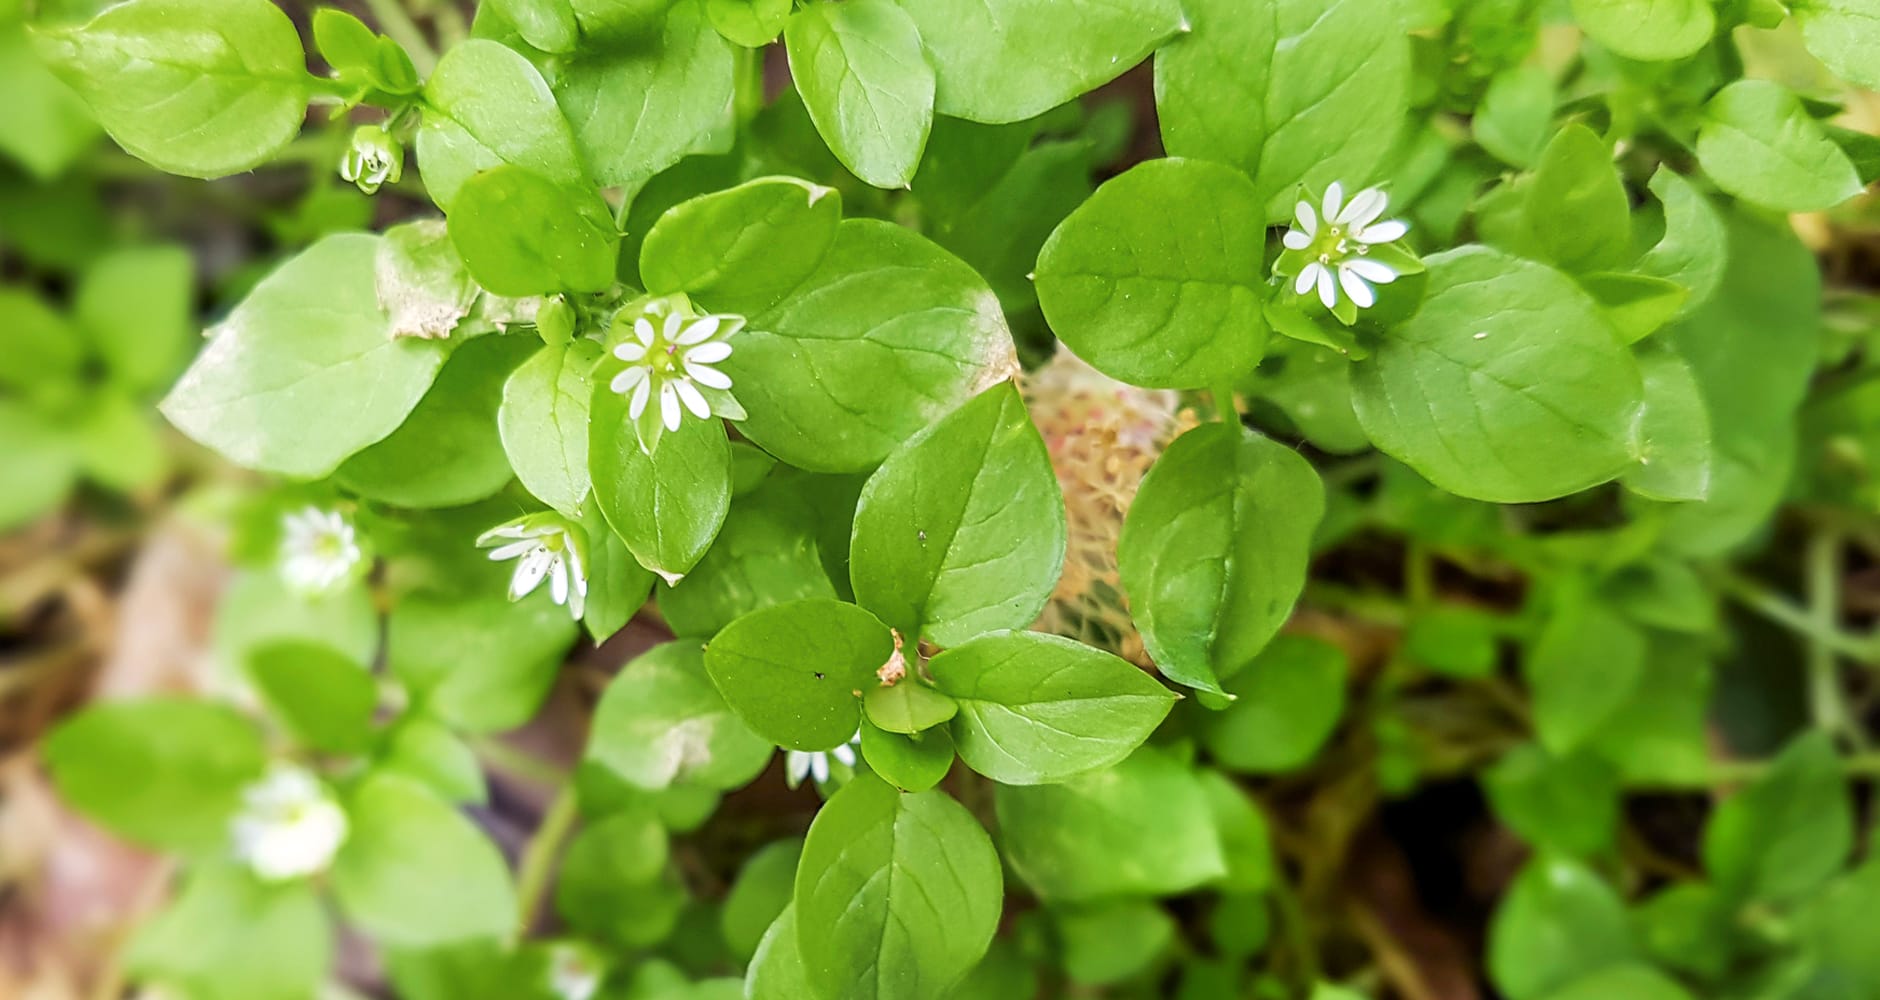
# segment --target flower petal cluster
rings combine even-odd
[[[717,367],[733,354],[731,340],[746,324],[742,317],[723,314],[695,314],[685,302],[676,298],[658,299],[614,321],[629,332],[612,348],[612,356],[627,365],[608,382],[612,391],[628,397],[628,417],[637,423],[654,406],[660,423],[666,431],[677,431],[686,413],[702,420],[715,416],[741,419],[744,414],[730,394],[732,379]]]
[[[338,511],[309,506],[283,517],[279,568],[282,578],[293,590],[310,597],[331,591],[355,575],[363,563],[364,555],[354,526],[349,519]]]
[[[287,764],[276,764],[258,781],[243,789],[242,807],[230,824],[236,856],[264,881],[276,882],[309,876],[325,870],[348,834],[347,816],[319,779],[306,769]]]
[[[1303,296],[1315,291],[1326,309],[1337,308],[1340,292],[1357,308],[1368,308],[1376,304],[1375,286],[1393,283],[1401,274],[1396,268],[1372,256],[1373,248],[1401,240],[1409,231],[1408,224],[1400,220],[1379,221],[1388,210],[1388,198],[1381,188],[1367,188],[1345,202],[1342,184],[1332,183],[1316,211],[1310,200],[1302,199],[1296,206],[1295,223],[1282,240],[1287,250],[1305,255],[1307,260],[1294,279],[1294,292]]]
[[[509,592],[511,601],[521,600],[547,582],[554,602],[567,608],[577,622],[584,616],[588,586],[585,532],[582,528],[553,513],[543,513],[522,518],[491,529],[477,539],[478,547],[493,548],[488,557],[495,561],[516,560]]]

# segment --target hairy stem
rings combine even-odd
[[[514,938],[518,941],[525,939],[537,920],[541,907],[548,892],[562,848],[572,831],[579,815],[578,800],[574,785],[570,782],[562,787],[524,851],[518,871],[518,912]]]

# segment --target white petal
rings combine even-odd
[[[1396,272],[1388,266],[1378,261],[1361,258],[1350,258],[1340,264],[1341,268],[1349,270],[1368,281],[1377,284],[1387,284],[1393,282],[1398,276]]]
[[[1303,250],[1310,246],[1313,241],[1314,237],[1299,229],[1289,229],[1283,238],[1283,244],[1287,249],[1296,250]]]
[[[520,540],[503,545],[490,552],[489,557],[491,561],[503,561],[515,558],[532,549],[540,547],[538,543],[533,540]]]
[[[1319,297],[1321,301],[1328,310],[1336,305],[1336,297],[1335,282],[1331,269],[1321,266],[1318,270],[1317,282]]]
[[[634,328],[635,335],[644,347],[651,348],[656,338],[656,331],[650,320],[643,316],[635,321]]]
[[[584,586],[580,585],[580,578],[576,578],[577,585],[573,591],[567,606],[573,618],[578,621],[584,617],[586,593]]]
[[[1324,197],[1322,213],[1324,218],[1329,221],[1336,220],[1343,207],[1343,192],[1342,185],[1338,182],[1333,182],[1327,189]]]
[[[681,417],[681,408],[674,382],[668,380],[660,388],[660,397],[661,419],[666,428],[671,431],[677,431],[680,425]]]
[[[1338,222],[1353,229],[1359,229],[1375,221],[1384,212],[1388,205],[1387,195],[1379,188],[1368,188],[1356,195],[1341,213]]]
[[[1317,282],[1319,273],[1323,266],[1316,262],[1307,264],[1301,271],[1295,283],[1295,292],[1300,295],[1307,294]]]
[[[829,779],[830,771],[828,754],[822,753],[816,753],[811,756],[810,769],[812,775],[818,784],[826,783]]]
[[[610,384],[610,388],[614,393],[625,395],[648,378],[649,370],[646,366],[634,366],[626,369],[614,377]]]
[[[671,383],[681,401],[687,409],[700,419],[710,418],[710,406],[689,379],[679,378]]]
[[[637,421],[645,411],[649,400],[652,380],[648,378],[640,381],[634,389],[633,394],[629,402],[629,419]]]
[[[1360,242],[1373,245],[1393,242],[1404,237],[1409,229],[1407,223],[1399,220],[1394,220],[1366,226],[1356,235]]]
[[[717,341],[691,347],[682,354],[683,360],[690,363],[713,364],[723,361],[731,355],[733,349],[728,343]]]
[[[786,777],[788,785],[793,788],[801,784],[802,780],[808,775],[813,755],[805,752],[792,750],[786,752]]]
[[[836,760],[848,766],[853,767],[857,761],[853,745],[846,743],[833,749],[830,753]]]
[[[686,372],[694,381],[711,388],[723,390],[731,388],[732,380],[727,376],[715,369],[688,361],[683,365]]]
[[[1360,308],[1369,308],[1375,304],[1376,298],[1371,288],[1349,267],[1340,267],[1339,272],[1340,284],[1351,301]]]
[[[1296,206],[1296,219],[1299,229],[1309,238],[1315,238],[1318,231],[1318,218],[1311,204],[1307,201],[1301,199]]]
[[[640,343],[636,340],[627,340],[617,345],[612,352],[616,358],[631,363],[637,363],[644,359],[648,349],[646,345]]]
[[[551,597],[556,605],[566,605],[569,595],[569,584],[567,567],[561,559],[555,559],[552,564],[549,579],[551,591]]]
[[[710,339],[717,333],[719,326],[719,321],[717,317],[708,315],[695,321],[678,335],[675,342],[681,345],[689,345],[698,344]]]
[[[530,553],[519,562],[513,576],[509,594],[511,600],[518,600],[534,591],[540,584],[555,561],[552,553],[544,548]]]
[[[669,343],[674,342],[682,330],[684,322],[683,318],[675,311],[667,313],[664,317],[661,332],[664,339]]]

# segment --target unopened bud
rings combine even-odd
[[[402,176],[403,148],[384,128],[374,125],[359,126],[353,133],[350,147],[341,160],[339,171],[342,178],[354,184],[365,194],[374,194],[384,183],[396,183]]]

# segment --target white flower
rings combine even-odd
[[[488,556],[493,561],[517,560],[509,591],[511,601],[519,600],[533,592],[547,579],[554,603],[566,606],[575,620],[583,618],[588,587],[584,554],[585,545],[578,526],[571,525],[555,514],[531,516],[493,528],[476,539],[479,547],[495,546]]]
[[[285,581],[295,590],[312,595],[330,590],[350,577],[363,558],[354,527],[345,516],[336,511],[309,506],[284,518],[280,570]]]
[[[791,750],[786,752],[786,777],[789,788],[798,788],[806,777],[812,777],[818,785],[828,783],[831,773],[831,758],[845,766],[853,768],[857,762],[856,749],[859,744],[860,736],[859,731],[850,741],[829,751],[821,752],[806,752]]]
[[[262,779],[243,789],[243,808],[230,823],[236,855],[264,881],[280,881],[307,876],[325,869],[348,834],[347,816],[314,775],[296,766],[276,763]]]
[[[350,146],[338,165],[341,178],[354,184],[365,194],[374,194],[385,182],[396,183],[402,178],[403,150],[396,140],[380,126],[366,125],[355,128]]]
[[[1333,183],[1327,190],[1320,214],[1309,201],[1301,200],[1296,208],[1296,224],[1282,239],[1287,250],[1309,253],[1314,257],[1297,275],[1295,293],[1305,295],[1316,287],[1319,298],[1328,310],[1335,306],[1340,288],[1355,306],[1366,309],[1377,302],[1372,284],[1389,284],[1399,276],[1392,267],[1367,257],[1372,246],[1394,242],[1407,234],[1409,225],[1399,220],[1378,222],[1389,206],[1387,196],[1380,188],[1366,188],[1345,204],[1341,184]]]
[[[669,432],[679,429],[683,409],[704,420],[713,415],[713,406],[706,390],[721,392],[731,389],[732,379],[714,367],[733,354],[728,339],[744,327],[744,318],[726,315],[688,316],[688,312],[661,300],[632,322],[632,335],[613,348],[613,355],[629,365],[609,383],[613,392],[630,396],[628,417],[637,422],[657,393],[660,420]]]
[[[548,973],[550,989],[559,1000],[591,1000],[600,989],[604,970],[593,955],[581,948],[565,945],[554,948],[551,955]]]

